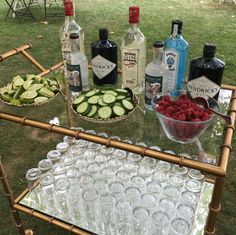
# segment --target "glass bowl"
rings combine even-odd
[[[182,90],[177,90],[165,93],[160,93],[152,99],[152,108],[156,114],[167,137],[172,140],[176,142],[185,144],[188,143],[192,143],[196,141],[206,130],[212,123],[216,115],[212,112],[210,115],[209,119],[205,120],[200,120],[199,118],[195,118],[195,120],[179,120],[175,119],[171,116],[166,116],[158,111],[159,101],[176,101],[183,97],[191,100],[199,95],[199,93]],[[208,100],[210,108],[220,112],[220,107],[217,101],[210,97],[203,95]],[[182,106],[179,106],[179,110],[181,111]],[[166,109],[170,108],[168,106]]]

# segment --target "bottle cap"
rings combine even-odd
[[[78,39],[79,38],[79,34],[77,33],[71,33],[69,36],[70,39]]]
[[[153,43],[153,47],[158,48],[162,48],[164,46],[164,42],[162,41],[156,41]]]
[[[64,12],[65,16],[74,16],[74,4],[72,0],[64,0]]]
[[[138,6],[130,6],[129,9],[129,23],[139,23],[140,7]]]
[[[216,49],[216,45],[208,43],[205,43],[204,46],[203,53],[203,57],[206,58],[213,58],[215,55]]]
[[[100,40],[107,40],[108,38],[108,29],[106,28],[103,28],[99,29],[99,36]]]
[[[171,33],[173,34],[175,30],[174,30],[176,26],[177,28],[178,29],[176,33],[179,34],[183,33],[182,32],[183,21],[181,20],[173,20],[172,23],[172,28]]]

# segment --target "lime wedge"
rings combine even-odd
[[[18,87],[24,84],[24,82],[23,78],[19,77],[16,79],[15,80],[13,83],[13,88]]]
[[[14,82],[18,79],[21,78],[18,74],[17,76],[13,77],[12,81]]]
[[[11,104],[16,105],[20,105],[21,104],[21,100],[19,99],[12,99],[10,102]]]
[[[35,99],[33,98],[37,97],[38,94],[37,91],[33,90],[29,91],[26,91],[21,94],[20,98],[25,99]]]
[[[25,90],[29,89],[33,81],[34,80],[26,80],[23,85],[23,86]]]
[[[24,88],[22,84],[20,87],[19,86],[15,93],[13,97],[15,99],[19,98],[22,93],[24,92]]]
[[[39,95],[44,96],[50,98],[54,97],[55,94],[53,92],[46,88],[43,87],[38,91]]]
[[[32,84],[28,89],[28,91],[35,90],[35,91],[40,90],[43,86],[43,84]]]
[[[43,96],[38,96],[40,97],[36,97],[34,100],[34,103],[37,104],[45,102],[49,99],[48,98]]]

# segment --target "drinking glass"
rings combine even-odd
[[[104,138],[108,138],[108,134],[104,132],[99,132],[101,133],[97,133],[97,136],[104,137]]]
[[[56,205],[59,213],[61,217],[67,220],[69,219],[71,214],[69,210],[69,203],[70,203],[68,199],[68,194],[70,186],[70,181],[65,178],[60,178],[55,181],[55,193]]]
[[[156,159],[148,157],[143,157],[141,161],[141,165],[150,167],[151,169],[155,169],[154,168],[156,165]]]
[[[194,211],[193,207],[183,204],[179,204],[177,208],[177,210],[178,216],[183,218],[189,222],[189,224],[192,224],[195,214],[195,209]]]
[[[113,195],[116,200],[122,199],[124,196],[124,187],[123,183],[122,183],[118,181],[113,181],[115,182],[111,182],[109,185],[109,190],[112,195]]]
[[[158,146],[152,146],[148,148],[150,148],[150,149],[158,151],[161,151],[161,148]]]
[[[162,152],[170,154],[175,155],[175,152],[172,150],[166,150]]]
[[[99,150],[101,150],[99,149],[103,146],[101,144],[97,144],[97,143],[90,142],[88,146],[88,148],[95,152]]]
[[[127,185],[131,178],[131,177],[128,171],[124,170],[119,170],[116,174],[116,179],[121,182],[125,183]]]
[[[127,161],[128,159],[128,161],[133,163],[137,165],[138,167],[140,163],[142,158],[140,155],[132,153],[128,153]]]
[[[57,163],[53,165],[51,171],[51,172],[53,175],[55,179],[56,180],[60,178],[64,178],[66,175],[66,170],[65,166],[61,163]]]
[[[204,176],[199,170],[191,169],[188,171],[188,176],[193,179],[199,180],[203,180]]]
[[[101,178],[97,178],[93,183],[93,186],[94,188],[98,193],[100,195],[108,192],[108,185],[106,180]]]
[[[93,179],[97,179],[95,178],[99,177],[100,173],[100,168],[99,164],[98,164],[96,162],[88,164],[86,170],[87,168],[87,172],[91,175]]]
[[[121,199],[116,203],[115,210],[115,219],[117,226],[117,235],[132,234],[132,223],[131,218],[132,220],[132,212],[130,203],[125,199]]]
[[[72,146],[71,145],[68,151],[68,154],[73,156],[75,160],[79,158],[82,154],[83,153],[83,149],[82,149],[76,145]]]
[[[123,165],[123,169],[129,172],[130,176],[133,176],[137,174],[138,165],[134,162],[130,161],[126,161]]]
[[[145,179],[141,176],[133,176],[131,179],[130,184],[131,182],[131,186],[136,187],[140,189],[140,191],[143,190],[146,184]]]
[[[151,176],[152,180],[154,180],[158,181],[160,185],[164,188],[167,184],[167,175],[169,175],[165,172],[161,171],[154,171],[152,177]]]
[[[64,142],[71,146],[75,144],[76,142],[76,138],[71,136],[64,136],[63,138],[63,142]]]
[[[176,173],[172,173],[168,175],[168,180],[170,184],[176,187],[182,187],[184,185],[185,179],[182,175],[174,174]]]
[[[108,166],[116,172],[122,167],[123,163],[122,161],[116,158],[111,158],[108,162]]]
[[[65,142],[61,142],[56,145],[56,150],[60,151],[62,155],[66,153],[69,149],[69,144]]]
[[[138,146],[145,147],[146,149],[147,145],[143,142],[137,142],[134,144]]]
[[[117,141],[121,141],[121,138],[118,136],[110,136],[110,139],[117,140]]]
[[[78,170],[80,173],[86,173],[86,168],[88,164],[88,162],[84,159],[81,157],[76,161],[75,166]]]
[[[141,204],[144,208],[149,209],[150,213],[153,209],[154,211],[154,209],[156,205],[156,201],[157,203],[155,195],[151,193],[146,193],[142,195],[141,196]]]
[[[61,156],[61,152],[57,150],[52,150],[47,153],[47,158],[54,164],[60,161]]]
[[[183,167],[176,165],[172,168],[172,172],[176,174],[186,176],[186,175],[188,171],[189,170],[185,167]]]
[[[101,153],[106,155],[110,155],[114,152],[114,148],[110,147],[102,146],[100,150]]]
[[[79,172],[77,168],[73,167],[72,167],[68,169],[67,168],[66,175],[67,179],[69,180],[71,185],[77,184],[78,176],[79,176]]]
[[[155,180],[151,180],[153,181],[148,182],[146,187],[148,191],[148,192],[153,193],[156,197],[157,200],[161,198],[163,191],[163,190],[159,182],[160,181]]]
[[[189,235],[190,233],[190,226],[187,220],[186,220],[182,218],[174,218],[176,219],[172,220],[171,225],[171,233],[169,234],[174,235]]]
[[[47,173],[40,176],[40,185],[42,196],[42,203],[44,206],[44,207],[49,214],[55,215],[57,211],[56,207],[56,203],[54,193],[55,192],[54,187],[54,178],[52,174],[51,173]]]
[[[114,206],[115,200],[113,196],[111,194],[107,193],[106,194],[102,194],[100,197],[100,206],[101,224],[101,234],[115,234],[115,226],[116,228],[114,213]]]
[[[148,210],[140,206],[139,207],[135,207],[133,210],[133,219],[134,217],[133,226],[133,230],[135,235],[149,235],[150,226],[149,225],[149,218],[150,214]]]
[[[199,199],[199,194],[186,190],[187,191],[183,191],[181,194],[181,198],[184,204],[192,206],[195,210],[196,209]]]
[[[171,169],[171,164],[167,162],[163,161],[158,161],[156,166],[158,170],[168,173]]]
[[[127,139],[123,140],[122,141],[122,142],[130,144],[134,144],[133,143],[131,140]]]
[[[148,181],[150,180],[152,175],[154,171],[154,169],[149,166],[145,165],[141,165],[138,169],[138,173],[137,173],[138,175],[143,177],[144,178]]]
[[[169,218],[168,214],[162,211],[157,210],[152,214],[151,221],[151,228],[150,235],[167,235],[169,232]]]
[[[158,210],[160,210],[167,213],[169,217],[169,218],[173,218],[175,215],[176,211],[176,207],[175,203],[173,199],[169,199],[164,197],[160,199],[158,206]]]
[[[98,194],[96,190],[90,188],[90,189],[84,191],[82,195],[83,199],[83,211],[85,219],[84,224],[88,229],[93,231],[97,231],[98,227],[96,226],[99,224],[98,220],[99,216],[98,207],[98,201],[97,203]]]
[[[126,157],[127,156],[127,152],[123,150],[115,149],[112,155],[116,157],[118,159],[123,161]]]
[[[86,173],[81,173],[83,174],[79,175],[78,180],[78,182],[81,186],[83,191],[88,190],[90,188],[91,188],[93,182],[92,180],[92,176],[90,174]]]
[[[179,189],[174,186],[170,185],[169,185],[165,186],[165,187],[163,191],[164,195],[168,198],[174,200],[176,200],[176,198],[178,199],[180,195],[180,193]]]
[[[74,166],[75,160],[74,156],[70,155],[71,154],[67,154],[63,156],[61,160],[61,163],[65,166],[66,170],[73,166]]]
[[[91,162],[95,161],[94,157],[95,159],[95,152],[93,150],[89,149],[85,149],[82,151],[84,151],[80,157],[83,157],[88,163]]]
[[[185,185],[186,189],[192,192],[195,192],[196,193],[201,191],[202,185],[202,181],[201,181],[194,179],[188,179],[185,183]]]
[[[89,134],[96,135],[96,132],[93,130],[86,130],[85,133]]]
[[[100,172],[100,177],[106,180],[107,180],[108,183],[114,180],[115,178],[115,173],[111,168],[107,167],[103,168]]]
[[[107,159],[106,155],[102,154],[99,154],[95,156],[95,161],[98,165],[99,163],[99,165],[101,169],[107,166]]]
[[[126,187],[125,194],[125,195],[131,206],[133,209],[135,206],[139,206],[140,204],[141,197],[140,190],[138,188],[134,187],[128,187],[127,189]]]
[[[76,146],[79,148],[83,150],[87,147],[90,142],[87,141],[82,139],[78,139],[80,140],[76,140]]]
[[[51,160],[47,159],[45,159],[41,160],[38,164],[38,167],[41,172],[41,174],[43,174],[49,171],[52,167],[53,163],[52,164]]]

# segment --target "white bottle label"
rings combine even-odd
[[[173,50],[168,49],[164,51],[164,61],[165,63],[168,67],[169,72],[168,75],[168,79],[167,81],[168,85],[167,85],[169,92],[170,90],[174,90],[176,89],[176,85],[178,73],[179,54],[179,53],[174,50]]]
[[[106,59],[100,55],[98,55],[92,59],[92,69],[94,73],[99,79],[103,79],[106,76],[113,70],[115,69],[116,65],[116,64]]]
[[[67,64],[67,67],[68,83],[70,90],[77,92],[82,90],[82,85],[81,70],[80,65],[77,65]]]
[[[220,86],[217,84],[213,82],[206,77],[205,76],[201,76],[188,82],[187,85],[189,91],[193,91],[199,93],[199,95],[205,94],[206,95],[211,96],[209,97],[214,97],[219,91],[220,90]]]
[[[123,49],[122,61],[123,65],[122,76],[124,85],[131,88],[135,88],[138,84],[138,62],[139,50],[137,49]]]

